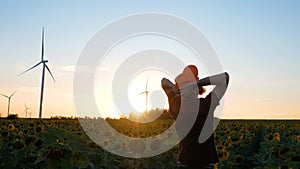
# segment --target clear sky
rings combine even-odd
[[[56,84],[47,75],[46,82],[44,108],[44,117],[59,115],[64,116],[76,116],[73,104],[72,94],[74,67],[82,49],[86,43],[96,32],[109,23],[122,17],[137,13],[150,12],[159,12],[173,15],[182,18],[196,26],[211,41],[217,52],[224,69],[230,73],[231,80],[221,118],[281,118],[300,119],[300,113],[299,97],[300,93],[300,71],[299,67],[300,59],[300,1],[213,1],[137,1],[109,1],[105,2],[97,1],[10,1],[0,1],[0,50],[0,93],[7,94],[17,91],[11,102],[11,112],[24,116],[24,104],[31,108],[33,117],[38,117],[39,96],[41,72],[41,67],[19,77],[17,75],[39,61],[41,48],[41,28],[45,26],[46,40],[45,56],[49,61],[49,65],[56,79]],[[1,116],[6,116],[7,110],[7,99],[0,97],[0,110]],[[135,87],[137,91],[143,90],[146,76],[137,76],[136,85],[141,87]],[[149,85],[149,90],[156,90],[155,86],[160,86],[159,81],[151,81]],[[97,97],[111,104],[109,99],[96,94]],[[139,101],[137,105],[145,103]]]

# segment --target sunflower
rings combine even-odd
[[[274,139],[280,141],[280,134],[277,132],[275,132],[273,136]]]
[[[9,130],[12,131],[16,128],[15,127],[13,124],[9,124],[8,127]]]
[[[3,130],[7,129],[7,125],[3,124],[1,126],[2,131]]]
[[[300,143],[300,135],[298,135],[297,138],[298,143]]]
[[[296,141],[297,140],[297,136],[293,136],[291,137],[292,141]]]
[[[128,137],[134,137],[134,135],[131,131],[128,135]]]
[[[101,144],[105,147],[109,147],[110,145],[110,140],[109,139],[106,139],[102,140]]]
[[[230,155],[230,153],[229,152],[225,150],[225,152],[224,150],[221,154],[223,155],[220,157],[219,156],[221,162],[222,161],[223,161],[228,159]]]
[[[219,150],[223,151],[225,148],[223,145],[218,145],[217,148],[217,150]]]
[[[24,147],[24,143],[22,141],[18,140],[13,143],[13,148],[18,150]]]
[[[4,138],[8,136],[9,134],[7,131],[3,131],[1,134],[2,138]]]
[[[35,129],[36,132],[39,133],[40,133],[44,130],[42,126],[37,126]]]
[[[30,145],[28,144],[33,143],[37,140],[36,136],[28,135],[30,136],[26,136],[25,139],[25,145]]]
[[[299,129],[299,124],[294,124],[294,128],[295,130],[299,130],[300,128]]]
[[[18,134],[19,136],[23,136],[25,134],[21,131],[19,131]]]
[[[281,124],[280,127],[281,130],[283,130],[287,127],[283,124]]]
[[[225,134],[229,135],[231,132],[229,129],[225,131]]]
[[[282,157],[286,155],[290,150],[290,148],[288,147],[282,147],[278,152],[279,157]]]
[[[271,133],[270,133],[264,137],[264,139],[266,142],[270,141],[274,139],[274,135]]]
[[[95,148],[93,149],[98,148],[98,145],[92,141],[88,141],[87,143],[90,148]]]
[[[34,143],[35,146],[38,147],[42,146],[43,145],[43,141],[40,139],[36,139]]]

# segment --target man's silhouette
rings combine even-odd
[[[178,167],[179,169],[210,168],[214,168],[213,164],[218,162],[217,152],[216,152],[213,134],[213,120],[209,121],[209,131],[201,131],[207,119],[213,119],[213,112],[219,104],[219,102],[225,93],[228,85],[229,79],[228,73],[223,73],[198,80],[198,71],[197,67],[193,65],[188,65],[181,74],[176,77],[175,81],[175,85],[167,79],[162,79],[162,87],[168,97],[169,107],[169,112],[175,121],[180,113],[181,120],[180,125],[176,126],[175,124],[178,135],[181,140],[179,144]],[[184,120],[189,118],[190,117],[195,117],[195,123],[191,124],[191,129],[188,131],[184,130],[185,124]],[[205,92],[204,86],[208,86],[213,85],[216,87],[204,98],[197,97]],[[199,143],[199,137],[201,132],[209,132],[210,135],[208,139],[202,143]],[[196,110],[196,116],[191,112]],[[196,86],[197,90],[192,89]],[[196,109],[192,108],[196,106]]]

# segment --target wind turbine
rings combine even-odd
[[[35,65],[25,71],[20,74],[19,75],[19,76],[27,72],[41,64],[42,64],[43,68],[42,66],[42,76],[41,85],[40,100],[39,117],[40,120],[42,118],[42,114],[43,98],[44,87],[45,77],[45,69],[47,69],[47,70],[51,76],[55,83],[55,80],[49,68],[46,63],[49,61],[47,60],[45,60],[44,57],[44,27],[42,30],[42,44],[41,57],[41,61],[39,62]]]
[[[27,104],[24,104],[25,108],[24,112],[26,113],[26,117],[27,119],[27,115],[28,111],[26,111],[31,109],[25,105]],[[31,113],[30,112],[30,114],[31,114]]]
[[[32,111],[27,112],[29,113],[29,118],[31,118]]]
[[[10,102],[12,97],[15,93],[17,91],[15,91],[9,96],[2,94],[0,94],[1,95],[7,98],[8,100],[8,109],[7,118],[9,116],[10,108]]]
[[[146,113],[148,113],[148,95],[149,93],[147,85],[148,87],[148,76],[146,82],[146,87],[145,91],[144,91],[138,95],[145,94],[146,98]]]

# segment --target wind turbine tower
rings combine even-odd
[[[30,110],[30,108],[25,105],[27,104],[24,104],[25,108],[24,113],[25,111],[26,117],[27,119],[28,110]]]
[[[148,76],[146,82],[146,87],[145,91],[144,91],[138,95],[145,94],[146,98],[146,113],[148,113],[148,93],[149,95],[148,86]]]
[[[40,100],[39,115],[39,119],[43,118],[42,117],[43,100],[44,89],[45,77],[45,69],[47,69],[47,70],[51,76],[54,82],[55,82],[55,80],[49,68],[46,63],[49,61],[47,60],[45,60],[44,57],[44,27],[42,30],[42,44],[41,57],[41,61],[39,62],[35,65],[25,71],[20,74],[19,75],[19,76],[31,70],[41,64],[42,64],[42,78],[41,83]]]

